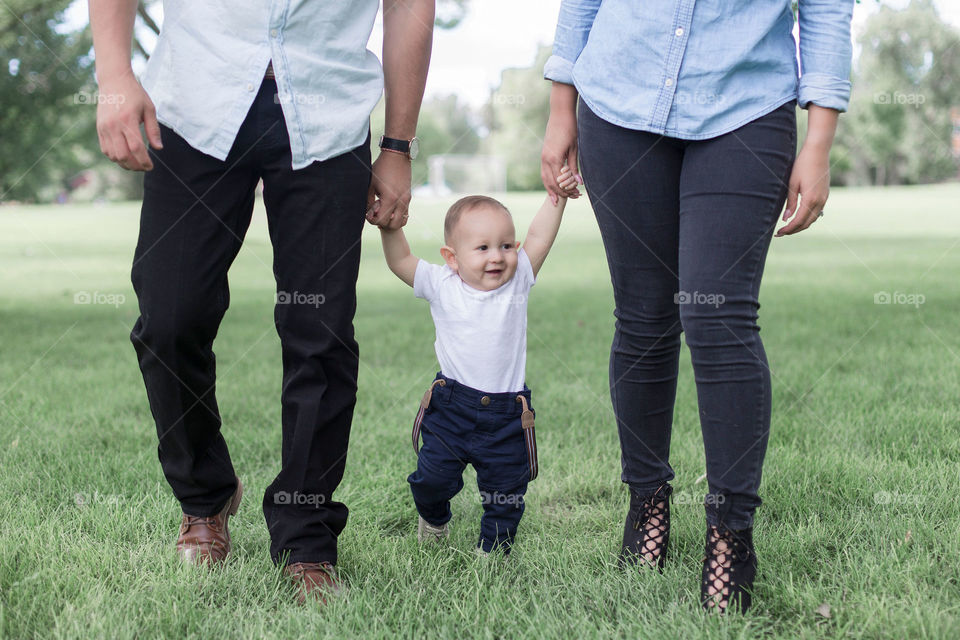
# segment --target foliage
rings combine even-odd
[[[549,113],[550,83],[543,79],[542,69],[551,52],[551,47],[544,46],[539,49],[535,62],[530,67],[507,69],[502,73],[500,86],[492,92],[490,100],[484,109],[484,119],[490,132],[484,144],[485,152],[505,156],[507,163],[507,176],[508,188],[512,190],[536,190],[542,188],[540,177],[540,158],[543,135]]]
[[[70,0],[58,0],[50,2],[5,2],[0,27],[0,90],[3,96],[3,107],[0,111],[0,201],[50,199],[66,186],[66,181],[95,158],[90,143],[96,144],[95,127],[95,91],[92,60],[89,55],[91,44],[89,29],[66,33],[60,26],[64,9],[70,4]]]
[[[841,182],[864,184],[908,184],[941,181],[957,174],[957,163],[950,150],[952,124],[949,110],[960,107],[960,79],[956,73],[960,66],[960,33],[940,19],[931,0],[913,0],[906,8],[899,11],[883,5],[868,21],[858,43],[863,49],[853,76],[853,90],[848,114],[842,117],[834,159],[844,162],[836,176]]]

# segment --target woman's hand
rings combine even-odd
[[[561,198],[576,198],[580,196],[578,185],[582,183],[577,164],[577,132],[576,109],[577,92],[573,86],[554,82],[550,100],[550,114],[545,133],[541,157],[541,179],[555,206]],[[567,182],[565,187],[561,186],[557,177],[561,175],[565,165],[576,179],[572,184]]]
[[[794,164],[788,186],[788,197],[782,220],[790,222],[775,233],[776,237],[793,234],[806,229],[818,219],[823,210],[829,194],[830,174],[829,156],[836,128],[839,113],[835,110],[810,104],[808,110],[808,133]]]
[[[790,235],[806,229],[817,220],[828,198],[830,177],[829,150],[811,148],[804,144],[794,164],[790,179],[787,203],[782,219],[784,221],[791,220],[788,224],[777,231],[776,236]]]

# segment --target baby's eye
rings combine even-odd
[[[513,248],[513,244],[507,243],[506,243],[502,245],[502,249],[505,250],[510,250]]]
[[[477,247],[478,250],[482,251],[486,251],[488,248],[488,246],[484,244]]]

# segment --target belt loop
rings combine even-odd
[[[433,389],[438,385],[442,387],[447,383],[442,377],[434,381],[427,390],[422,398],[418,412],[413,426],[412,437],[413,447],[417,455],[419,455],[419,443],[421,427],[425,412],[429,407],[431,401]]]

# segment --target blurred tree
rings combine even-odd
[[[899,11],[884,5],[868,19],[859,41],[862,51],[853,75],[853,90],[848,114],[841,120],[834,157],[836,181],[851,184],[876,184],[925,183],[945,180],[957,174],[957,164],[950,150],[951,131],[950,108],[960,106],[960,33],[940,18],[931,0],[912,0],[906,8]]]
[[[543,136],[549,114],[549,97],[551,84],[543,79],[542,70],[551,52],[552,46],[540,46],[533,66],[503,70],[500,86],[492,92],[489,103],[484,107],[484,120],[490,132],[483,145],[484,153],[503,156],[507,163],[507,185],[510,190],[534,190],[543,189],[540,177],[540,158]]]
[[[95,121],[95,90],[89,30],[67,31],[61,28],[62,13],[71,0],[49,0],[45,2],[6,0],[0,18],[0,90],[3,97],[3,107],[0,111],[0,201],[52,199],[65,188],[67,179],[92,160],[91,139],[96,146]]]
[[[427,162],[430,155],[451,153],[460,154],[473,154],[478,152],[481,142],[476,122],[477,118],[468,105],[462,103],[454,94],[443,97],[434,97],[424,102],[421,109],[417,127],[417,135],[421,142],[420,154],[413,164],[413,185],[420,185],[427,181]],[[384,126],[384,103],[382,99],[371,116],[371,143],[375,158],[379,151],[377,145]]]

